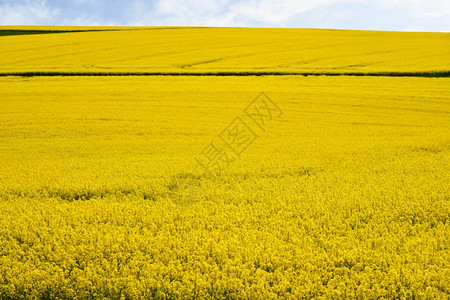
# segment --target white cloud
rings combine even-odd
[[[155,16],[165,25],[191,25],[214,26],[252,26],[256,23],[268,26],[280,26],[289,21],[298,14],[324,6],[339,2],[339,0],[327,0],[305,1],[287,0],[283,1],[271,0],[265,0],[231,1],[227,0],[209,1],[191,0],[193,1],[173,0],[158,0],[155,5],[153,11],[149,12],[149,16]],[[344,2],[356,2],[359,0],[347,0]],[[142,17],[142,10],[139,10],[140,20]]]
[[[254,20],[272,25],[284,24],[289,21],[294,17],[299,14],[328,5],[339,2],[340,1],[334,0],[301,1],[289,0],[285,1],[267,0],[263,0],[261,1],[250,1],[239,3],[231,7],[231,9],[235,14],[237,16],[242,19],[247,19]],[[348,0],[345,2],[353,2]]]
[[[46,0],[39,0],[35,1],[29,0],[21,0],[23,1],[4,2],[6,3],[0,2],[0,25],[30,25],[41,24],[45,25],[47,22],[51,24],[59,14],[58,9],[53,7],[48,6]]]

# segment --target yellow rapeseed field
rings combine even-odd
[[[421,72],[449,72],[449,34],[276,29],[144,28],[64,33],[26,34],[25,30],[92,30],[96,28],[19,28],[15,35],[0,36],[0,74],[39,72],[52,76],[0,76],[0,299],[193,299],[343,299],[447,299],[450,295],[450,90],[450,78],[420,77]],[[380,76],[241,76],[243,72],[318,72],[343,73],[352,72],[409,72],[417,77]],[[244,150],[230,153],[226,166],[206,173],[199,161],[212,156],[215,148],[234,136]],[[234,76],[66,76],[78,72],[237,72]],[[243,138],[234,131],[238,123],[251,134]]]
[[[450,71],[450,33],[414,33],[363,31],[239,28],[192,28],[188,27],[168,28],[117,28],[107,31],[97,31],[105,28],[44,28],[48,30],[93,30],[86,32],[3,36],[0,45],[0,72],[162,72],[277,72],[308,72],[315,73],[330,72],[334,73],[351,72],[427,72]],[[0,31],[8,29],[21,30],[37,30],[41,27],[0,27]]]

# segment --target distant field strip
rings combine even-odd
[[[104,31],[106,30],[16,30],[12,29],[10,30],[0,30],[0,37],[5,36],[23,35],[42,34],[53,34],[68,33],[83,32]]]
[[[78,30],[77,27],[62,27],[65,29],[54,29],[60,27],[50,27],[50,30],[38,29],[15,29],[11,28],[9,29],[0,29],[0,37],[5,36],[23,35],[42,34],[53,34],[66,33],[89,32],[97,32],[101,31],[103,32],[108,31],[131,30],[138,30],[136,27],[135,29],[129,28],[118,28],[112,27],[108,28],[86,29],[82,29],[87,27],[82,27]],[[158,28],[153,28],[154,30],[169,29],[178,29],[175,27],[162,27]],[[23,28],[20,25],[19,28]],[[148,27],[147,30],[151,30]]]
[[[248,75],[350,75],[436,77],[447,77],[450,71],[450,37],[449,33],[393,32],[298,29],[218,28],[168,27],[23,27],[0,27],[0,34],[15,34],[0,36],[0,71],[2,75],[38,76],[42,73],[46,76],[91,75],[102,74],[119,76],[128,75],[199,75],[237,76]],[[43,33],[59,32],[59,34],[36,34]]]

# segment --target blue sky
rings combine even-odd
[[[283,27],[357,29],[415,31],[433,31],[450,32],[450,0],[308,0],[202,0],[129,0],[125,1],[109,0],[0,0],[0,25],[111,25],[126,26],[130,25],[147,26],[182,26]]]

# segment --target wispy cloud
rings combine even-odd
[[[0,0],[0,24],[5,25],[136,25],[159,26],[240,26],[263,27],[305,27],[328,28],[396,30],[450,31],[450,0],[334,0],[206,0],[132,0],[128,1],[108,0]]]
[[[26,0],[20,1],[0,1],[0,23],[6,25],[36,24],[43,24],[50,20],[55,20],[60,14],[59,10],[57,6],[52,6],[48,5],[47,1],[43,0],[38,1]]]

